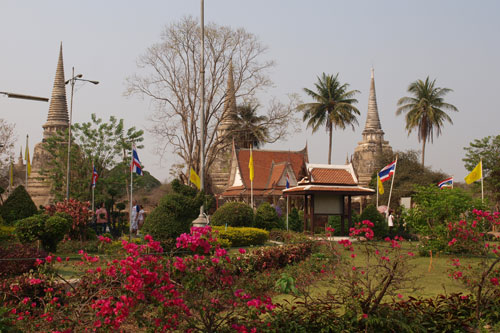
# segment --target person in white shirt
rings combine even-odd
[[[130,228],[131,234],[136,235],[138,230],[138,217],[140,209],[139,205],[138,205],[136,200],[134,200],[133,203],[131,214]]]

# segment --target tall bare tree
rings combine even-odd
[[[187,167],[192,166],[197,169],[199,165],[200,155],[200,131],[199,119],[201,108],[200,55],[200,27],[198,21],[191,17],[185,17],[178,22],[168,25],[162,33],[160,42],[150,47],[138,60],[138,66],[141,72],[132,76],[127,79],[128,86],[126,94],[138,94],[151,100],[155,109],[150,118],[152,125],[150,130],[159,141],[159,154],[171,150],[179,156]],[[235,29],[215,24],[210,24],[205,27],[205,125],[205,132],[206,171],[210,168],[216,157],[217,153],[225,148],[228,141],[218,135],[217,130],[223,119],[223,108],[227,95],[225,87],[230,61],[233,65],[235,93],[236,97],[246,101],[255,99],[256,93],[272,84],[266,72],[274,65],[273,61],[260,61],[267,48],[260,43],[256,36],[241,29]],[[265,115],[271,131],[270,140],[275,141],[286,136],[289,122],[293,121],[294,99],[292,98],[289,105],[272,100]]]

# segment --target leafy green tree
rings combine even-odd
[[[396,115],[406,114],[405,118],[406,122],[406,128],[409,136],[415,128],[418,133],[418,141],[422,143],[422,166],[424,166],[425,150],[426,142],[433,142],[434,131],[436,136],[440,136],[445,120],[453,124],[450,116],[445,111],[459,111],[456,107],[444,101],[444,96],[453,90],[453,89],[436,87],[435,84],[436,80],[430,80],[428,76],[425,81],[419,80],[412,82],[409,86],[407,90],[413,96],[400,98],[397,104],[399,106],[396,112]]]
[[[92,113],[90,122],[73,124],[72,130],[74,140],[71,149],[71,173],[70,196],[80,200],[89,200],[91,191],[90,183],[93,164],[100,177],[95,190],[96,198],[107,197],[108,190],[112,188],[117,192],[121,186],[128,194],[127,182],[130,176],[129,171],[130,160],[129,155],[132,142],[136,143],[137,148],[143,148],[140,144],[143,140],[143,131],[132,127],[125,130],[123,118],[119,120],[112,115],[107,123]],[[50,156],[46,167],[42,171],[54,184],[52,190],[57,200],[62,200],[65,196],[66,173],[67,167],[67,149],[66,140],[68,132],[58,132],[46,140],[45,147]]]
[[[397,154],[398,158],[391,200],[391,207],[399,206],[400,197],[411,197],[415,192],[415,185],[427,186],[431,184],[437,187],[437,183],[450,176],[442,172],[438,171],[434,171],[427,167],[422,166],[419,160],[418,152],[413,150],[406,151],[400,151],[393,153],[389,153],[378,156],[376,163],[376,170],[378,171],[388,164],[395,160]],[[390,187],[392,180],[383,183],[385,190],[383,195],[379,195],[379,205],[386,205],[388,201]],[[377,172],[375,172],[370,183],[371,188],[376,189],[376,178]],[[373,204],[376,199],[375,194],[371,199]]]
[[[250,148],[250,146],[257,148],[267,141],[269,134],[268,128],[265,125],[267,118],[266,116],[258,116],[257,111],[258,105],[244,104],[246,105],[241,105],[236,108],[236,113],[231,115],[231,125],[229,130],[238,147],[246,148]]]
[[[326,125],[326,129],[329,134],[328,164],[331,164],[333,127],[343,129],[350,125],[354,131],[354,124],[358,124],[356,116],[360,114],[359,110],[354,106],[358,101],[354,97],[358,90],[348,90],[349,84],[341,84],[338,73],[334,76],[323,73],[321,77],[318,77],[318,81],[315,85],[316,91],[304,88],[305,93],[312,98],[315,102],[302,104],[298,106],[298,110],[304,112],[303,117],[304,121],[308,120],[307,127],[311,127],[314,134],[321,126]]]
[[[499,209],[500,195],[500,135],[496,136],[488,136],[481,139],[476,139],[468,145],[470,147],[465,147],[466,155],[463,160],[465,163],[465,168],[470,171],[478,164],[482,158],[483,176],[483,181],[487,191],[487,194],[489,192],[496,203],[497,210]]]

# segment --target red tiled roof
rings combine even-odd
[[[297,179],[299,175],[307,162],[307,153],[304,151],[277,151],[257,150],[253,150],[254,172],[254,178],[253,185],[254,189],[266,189],[270,178],[270,174],[272,163],[289,162]],[[237,156],[243,182],[248,189],[250,188],[249,167],[250,149],[240,149],[237,154]]]
[[[319,185],[302,185],[283,190],[283,194],[293,195],[309,193],[316,192],[331,192],[342,193],[352,195],[367,195],[374,194],[375,190],[370,189],[359,186],[333,186],[323,185],[325,186]]]
[[[272,169],[269,181],[267,185],[268,188],[272,188],[274,186],[273,185],[277,184],[281,177],[286,167],[286,163],[281,163],[279,164],[275,164]]]
[[[357,185],[350,172],[345,169],[318,168],[313,168],[311,171],[312,179],[313,183],[330,184],[356,185]]]

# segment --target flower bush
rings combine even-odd
[[[50,256],[40,263],[38,273],[21,278],[24,282],[22,288],[14,281],[6,286],[10,292],[9,300],[3,304],[12,306],[9,316],[22,331],[51,331],[65,332],[82,331],[89,328],[101,330],[119,330],[132,323],[152,331],[162,332],[174,330],[196,332],[217,332],[231,330],[242,332],[250,331],[262,323],[260,316],[275,309],[269,296],[263,295],[253,295],[245,291],[245,287],[238,284],[240,267],[237,263],[245,253],[230,257],[226,250],[211,245],[216,243],[216,238],[212,236],[210,227],[204,228],[193,228],[190,234],[181,235],[177,240],[178,247],[196,253],[191,256],[169,258],[161,255],[163,250],[158,242],[148,235],[143,239],[148,243],[140,245],[123,241],[122,245],[127,254],[125,258],[104,262],[98,257],[80,251],[81,259],[79,264],[85,272],[76,284],[65,283],[49,267],[57,260]],[[99,240],[105,245],[111,241],[105,237]]]
[[[45,207],[45,214],[52,216],[58,213],[63,213],[67,214],[72,217],[72,224],[70,232],[70,237],[74,239],[85,240],[87,234],[87,230],[89,226],[89,220],[92,214],[89,208],[91,203],[87,202],[81,202],[75,199],[71,199],[59,202],[54,205],[50,205]]]
[[[500,212],[491,213],[486,211],[473,209],[473,219],[469,222],[463,221],[448,224],[450,239],[448,246],[451,252],[460,253],[471,253],[481,258],[480,262],[476,265],[462,264],[460,258],[453,258],[449,276],[453,279],[461,282],[474,296],[476,300],[476,305],[475,312],[477,321],[481,317],[482,313],[492,302],[496,298],[500,295],[500,288],[499,284],[500,276],[500,269],[498,265],[500,262],[500,245],[497,243],[490,243],[486,235],[485,231],[490,229],[494,226],[500,225]]]

